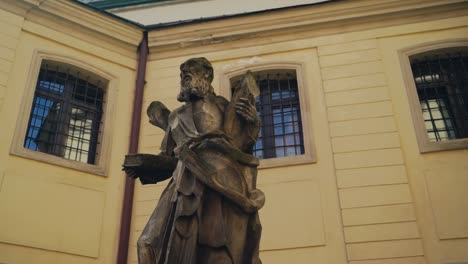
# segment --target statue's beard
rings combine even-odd
[[[181,89],[179,95],[177,96],[177,100],[181,102],[186,102],[195,100],[203,98],[208,95],[213,93],[213,89],[209,83],[204,81],[197,81],[194,83],[189,81],[187,82],[183,82],[181,85]]]

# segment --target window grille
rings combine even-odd
[[[431,142],[443,141],[468,137],[468,58],[466,50],[451,50],[445,50],[433,51],[428,54],[417,55],[410,57],[412,71],[428,136]]]
[[[95,164],[98,149],[101,118],[103,113],[104,93],[105,81],[100,80],[94,75],[71,65],[49,61],[42,61],[30,115],[29,123],[24,143],[25,148],[50,154],[72,160],[91,164]]]
[[[260,94],[256,99],[256,107],[261,124],[261,128],[259,134],[259,138],[254,147],[253,153],[257,158],[264,159],[274,158],[298,155],[304,154],[303,133],[299,100],[297,79],[295,70],[268,70],[268,71],[253,72],[260,90]],[[233,82],[237,79],[233,77]]]

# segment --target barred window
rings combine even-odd
[[[256,107],[261,123],[259,138],[255,144],[253,153],[257,158],[264,159],[292,156],[304,154],[303,130],[302,128],[301,113],[299,100],[297,79],[295,70],[266,70],[262,71],[253,72],[260,90],[260,94],[256,99]],[[235,87],[232,83],[238,81],[239,77],[235,77],[231,79],[231,87]]]
[[[464,138],[468,138],[468,49],[454,48],[429,51],[425,53],[414,55],[410,57],[411,67],[422,112],[425,126],[428,136],[430,142],[436,142]]]
[[[43,59],[35,91],[28,126],[23,146],[28,149],[50,154],[72,160],[95,165],[98,149],[101,118],[103,113],[104,91],[107,81],[90,72],[68,64]]]

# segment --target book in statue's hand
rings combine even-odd
[[[126,172],[132,171],[133,174],[132,177],[139,178],[142,184],[153,184],[158,182],[163,181],[171,177],[172,173],[175,168],[177,163],[177,159],[172,156],[163,155],[145,154],[130,154],[126,155],[123,167]]]
[[[252,72],[247,71],[239,82],[235,84],[232,97],[225,112],[224,121],[224,130],[227,136],[231,138],[234,146],[243,151],[249,151],[254,143],[251,139],[256,138],[257,130],[252,136],[246,128],[245,118],[241,118],[237,112],[236,107],[237,103],[248,104],[255,107],[255,98],[261,93]]]

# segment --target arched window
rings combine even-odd
[[[403,68],[406,78],[406,85],[420,152],[426,152],[466,148],[468,148],[468,42],[461,40],[456,41],[438,42],[401,51],[400,55],[404,63]]]
[[[107,84],[106,80],[90,72],[72,65],[51,60],[42,60],[35,90],[27,129],[23,146],[28,149],[45,153],[72,160],[95,165],[99,142],[100,125],[103,113],[104,93]]]
[[[253,73],[260,90],[260,94],[256,99],[256,106],[261,124],[259,138],[254,147],[254,155],[260,159],[260,168],[264,168],[314,163],[316,159],[311,122],[310,102],[308,96],[308,87],[304,73],[305,67],[303,63],[291,61],[260,61],[247,66],[243,65],[232,67],[222,73],[220,93],[228,99],[232,98],[232,90],[248,70]],[[314,72],[307,80],[318,89],[320,76]]]
[[[429,140],[433,142],[464,138],[468,138],[468,48],[451,48],[434,50],[410,56],[411,67],[414,81],[421,108],[422,113]]]

